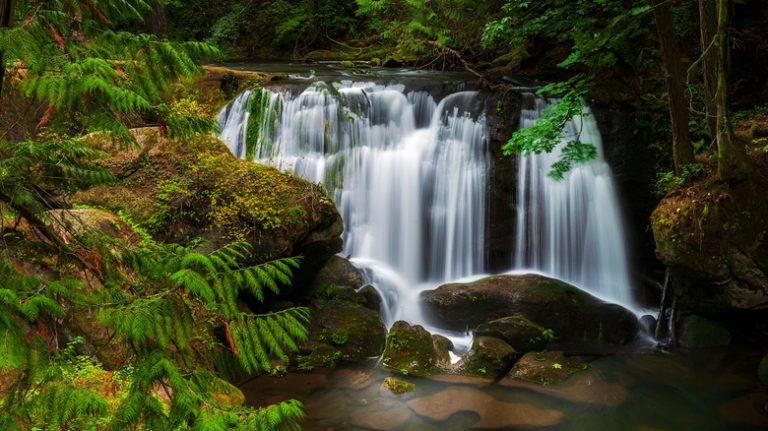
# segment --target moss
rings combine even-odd
[[[411,392],[415,389],[415,384],[411,383],[392,377],[388,377],[384,379],[384,386],[394,394],[399,395],[406,393]]]
[[[384,365],[389,368],[406,375],[425,376],[430,375],[436,370],[437,358],[431,334],[419,325],[412,326],[405,322],[397,321],[388,333],[383,357]]]

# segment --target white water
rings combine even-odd
[[[518,184],[517,199],[518,206],[517,233],[514,267],[534,269],[581,287],[598,297],[634,309],[634,302],[631,293],[625,235],[611,170],[604,158],[602,140],[595,120],[590,110],[585,108],[583,116],[572,120],[564,132],[563,142],[570,140],[578,134],[582,142],[594,145],[597,150],[597,158],[589,163],[574,165],[562,181],[555,181],[547,176],[551,166],[559,157],[559,148],[548,154],[533,155],[518,158]],[[521,112],[521,127],[532,126],[549,104],[542,99],[530,97],[526,100],[528,107]]]
[[[382,316],[387,326],[400,319],[424,325],[419,296],[422,291],[446,282],[484,274],[485,198],[489,164],[485,118],[483,114],[469,111],[478,93],[466,91],[454,93],[437,102],[425,91],[406,92],[403,86],[345,81],[331,86],[320,82],[295,95],[287,92],[244,93],[219,113],[221,137],[236,156],[245,157],[249,99],[259,97],[260,114],[258,135],[252,149],[253,158],[325,185],[335,200],[345,223],[344,250],[384,298]],[[599,160],[576,168],[560,183],[545,177],[556,154],[519,158],[520,183],[519,204],[517,258],[514,267],[545,273],[567,280],[603,298],[627,305],[631,304],[625,246],[610,170],[602,157],[602,145],[595,121],[588,115],[582,124],[573,122],[570,134],[581,129],[582,140],[598,146]],[[532,99],[533,109],[522,110],[522,126],[530,125],[541,113],[545,102]],[[449,334],[459,349],[468,347],[469,334]],[[446,332],[425,325],[434,332]]]

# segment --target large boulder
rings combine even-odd
[[[436,325],[453,330],[472,328],[492,320],[510,316],[523,316],[552,331],[557,340],[563,342],[609,344],[623,344],[633,340],[638,330],[638,323],[634,314],[618,305],[605,302],[565,282],[535,274],[490,276],[470,283],[455,283],[443,285],[434,290],[422,293],[425,309]]]
[[[120,180],[116,184],[96,187],[74,195],[73,202],[100,207],[114,212],[121,211],[143,226],[159,240],[185,244],[203,238],[212,250],[234,240],[247,241],[255,247],[254,263],[290,256],[304,255],[301,269],[293,285],[305,285],[332,255],[341,250],[342,221],[332,201],[319,186],[298,177],[283,173],[274,168],[239,160],[231,154],[223,143],[212,137],[197,137],[184,140],[166,138],[162,128],[144,128],[131,131],[139,144],[134,148],[121,148],[119,144],[99,135],[86,138],[111,155],[101,162]]]
[[[760,198],[768,187],[768,181],[759,175],[751,175],[747,180],[730,184],[706,178],[670,193],[660,202],[650,218],[656,245],[656,254],[660,261],[669,267],[675,284],[675,291],[684,305],[697,312],[710,315],[738,311],[768,309],[768,200]]]

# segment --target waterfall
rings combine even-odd
[[[518,158],[518,189],[517,194],[518,212],[514,267],[533,269],[572,283],[603,299],[620,304],[631,309],[634,303],[631,293],[626,241],[615,187],[611,170],[604,158],[602,140],[594,117],[586,107],[583,116],[571,120],[564,133],[563,143],[579,134],[581,141],[596,146],[597,158],[591,162],[574,165],[562,181],[555,181],[547,176],[551,166],[559,157],[559,151]],[[521,111],[521,128],[533,125],[549,103],[543,99],[529,96],[525,98],[528,106]]]
[[[234,154],[290,171],[313,182],[322,183],[333,197],[345,223],[343,253],[352,256],[352,262],[362,268],[384,299],[383,318],[388,326],[399,318],[423,324],[418,298],[419,292],[447,281],[484,272],[485,199],[489,162],[485,116],[472,111],[478,92],[460,90],[437,101],[427,91],[407,91],[402,84],[386,85],[370,82],[341,81],[328,84],[320,81],[294,94],[290,91],[257,90],[243,93],[219,113],[220,136]]]
[[[485,273],[486,189],[490,162],[486,118],[479,107],[477,91],[458,91],[441,98],[422,90],[407,90],[404,84],[345,81],[328,83],[317,82],[298,91],[259,89],[242,93],[219,113],[220,136],[235,155],[286,170],[325,186],[334,199],[344,221],[344,252],[358,266],[383,297],[382,317],[387,326],[401,319],[424,325],[419,298],[420,292],[444,283]],[[597,146],[598,160],[574,167],[560,183],[545,176],[558,154],[546,154],[519,158],[517,239],[513,269],[541,272],[573,283],[607,300],[631,306],[626,246],[610,168],[604,160],[599,132],[591,114],[571,122],[566,136],[580,132],[582,140]],[[521,111],[521,128],[533,124],[548,103],[532,96],[526,99],[529,106]]]

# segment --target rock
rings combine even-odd
[[[488,322],[479,326],[473,330],[474,336],[489,336],[498,338],[505,341],[517,351],[523,353],[535,350],[541,350],[545,348],[549,341],[545,334],[546,328],[531,321],[523,316],[510,316]]]
[[[382,384],[382,388],[396,395],[401,395],[406,393],[411,392],[415,389],[415,385],[411,383],[392,377],[388,377],[384,379]]]
[[[718,414],[730,423],[740,425],[742,429],[768,429],[768,409],[765,408],[768,406],[768,394],[756,392],[744,395],[722,404],[718,409]]]
[[[501,386],[511,388],[520,388],[529,390],[549,396],[575,403],[592,404],[613,407],[623,404],[628,399],[628,391],[623,385],[616,383],[610,383],[595,372],[588,370],[583,372],[576,373],[560,384],[555,384],[544,386],[538,383],[533,383],[511,376],[506,377],[497,383]]]
[[[379,312],[381,311],[382,299],[378,291],[371,285],[367,285],[360,289],[357,293],[362,296],[363,300],[362,305],[374,311]]]
[[[322,348],[326,351],[339,351],[340,359],[349,362],[356,362],[381,355],[386,342],[387,332],[378,314],[362,306],[337,301],[315,300],[311,308],[312,316],[308,340],[299,344],[303,354],[309,354],[314,351]]]
[[[743,181],[730,183],[703,178],[686,187],[670,192],[658,205],[650,218],[656,245],[656,255],[661,262],[670,268],[671,274],[676,283],[675,290],[681,304],[692,310],[705,315],[713,315],[731,312],[763,310],[768,308],[768,207],[768,200],[754,198],[763,195],[768,187],[768,180],[760,175],[750,175]]]
[[[724,327],[717,322],[694,315],[689,315],[683,320],[679,339],[680,345],[687,348],[696,348],[719,347],[730,345],[731,336],[730,332]]]
[[[529,352],[524,355],[514,366],[510,372],[510,376],[515,377],[531,382],[543,385],[549,385],[558,384],[564,381],[573,374],[587,369],[587,365],[579,359],[575,357],[565,357],[562,352]]]
[[[351,412],[349,420],[351,425],[371,430],[393,430],[398,429],[408,421],[412,414],[408,408],[400,403],[393,400],[382,400],[374,405],[356,409]]]
[[[79,347],[83,349],[83,353],[95,356],[106,370],[118,370],[135,360],[134,351],[131,345],[120,338],[114,336],[114,328],[105,325],[98,317],[98,311],[91,307],[79,306],[68,309],[63,321],[62,325],[68,338],[79,336],[83,338],[83,344]]]
[[[641,316],[639,320],[640,325],[647,334],[654,334],[656,329],[657,321],[655,317],[649,314]]]
[[[296,399],[304,401],[309,399],[314,394],[326,394],[325,390],[331,383],[324,373],[288,373],[281,376],[263,375],[248,380],[240,385],[240,388],[245,395],[249,406],[260,406],[279,403],[286,399],[285,394],[288,393]]]
[[[245,404],[245,396],[241,390],[230,383],[224,380],[217,378],[216,377],[214,383],[212,384],[213,390],[211,395],[213,400],[219,404],[229,407],[238,407]]]
[[[306,286],[327,260],[341,249],[342,220],[332,201],[320,187],[298,177],[283,173],[274,168],[237,159],[223,143],[212,137],[200,137],[187,140],[168,139],[160,128],[145,128],[132,131],[141,145],[133,150],[113,150],[111,141],[95,136],[89,138],[112,154],[100,162],[120,179],[116,184],[96,187],[74,194],[73,202],[99,207],[115,212],[122,211],[147,228],[156,239],[183,244],[201,238],[208,240],[207,247],[214,250],[233,240],[245,240],[254,246],[253,264],[290,256],[304,255],[301,267],[294,274],[293,286]]]
[[[438,367],[443,369],[447,369],[452,366],[451,361],[450,352],[454,347],[452,341],[442,335],[434,334],[432,336],[433,346],[435,353]]]
[[[618,305],[604,302],[587,293],[565,282],[534,274],[493,276],[469,283],[455,283],[443,285],[434,290],[422,293],[426,311],[437,325],[450,329],[459,330],[480,325],[491,320],[512,316],[523,316],[551,330],[558,341],[585,344],[623,344],[633,340],[638,330],[638,323],[634,314]]]
[[[493,377],[504,371],[508,370],[510,366],[520,355],[508,344],[504,341],[498,338],[486,336],[474,337],[471,349],[458,365],[458,370],[464,374]]]
[[[764,385],[768,385],[768,353],[762,359],[759,364],[758,369],[758,378],[760,382]]]
[[[541,409],[528,404],[503,402],[497,400],[490,395],[471,387],[455,386],[425,397],[421,397],[408,401],[407,405],[419,415],[434,421],[443,422],[460,412],[469,412],[477,414],[479,418],[475,423],[471,425],[471,429],[542,428],[557,425],[563,418],[563,414],[557,410],[547,409]]]
[[[51,219],[50,225],[52,230],[66,243],[71,242],[73,236],[79,236],[96,231],[120,240],[124,245],[138,244],[141,239],[134,229],[118,216],[103,210],[88,208],[82,209],[59,209],[46,211],[46,216]]]
[[[397,321],[392,327],[387,336],[383,358],[383,362],[385,366],[405,375],[423,376],[430,375],[436,370],[438,359],[431,334],[419,325],[412,326],[403,321]]]
[[[353,265],[346,259],[337,255],[333,255],[326,263],[317,274],[311,284],[308,291],[309,296],[327,299],[336,299],[362,303],[364,300],[362,296],[358,296],[357,289],[365,284],[363,277],[362,272]]]
[[[334,371],[329,377],[329,380],[334,387],[338,388],[354,390],[356,391],[364,389],[371,385],[373,381],[370,374],[360,370],[345,369],[341,370]]]

